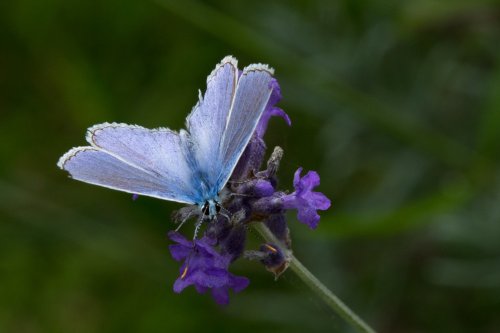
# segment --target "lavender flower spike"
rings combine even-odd
[[[219,304],[229,304],[229,289],[238,292],[244,289],[248,286],[249,282],[247,278],[233,275],[228,271],[228,267],[231,261],[231,255],[223,255],[216,251],[213,247],[216,241],[206,236],[200,239],[189,241],[180,234],[176,232],[169,232],[169,238],[178,244],[168,246],[172,256],[176,261],[185,261],[180,270],[180,275],[175,282],[173,288],[176,293],[179,293],[188,286],[193,285],[199,293],[204,293],[210,289],[215,300]]]
[[[317,210],[325,210],[329,208],[331,204],[330,200],[322,193],[311,191],[320,184],[320,179],[318,173],[314,171],[309,171],[302,179],[300,176],[303,168],[299,168],[295,173],[293,182],[295,190],[292,194],[282,197],[283,203],[283,207],[286,209],[296,209],[298,212],[297,217],[300,222],[308,225],[311,229],[315,229],[319,223],[320,217],[317,212]]]

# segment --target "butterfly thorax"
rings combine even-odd
[[[197,199],[196,203],[201,207],[207,203],[220,201],[218,195],[219,189],[216,184],[213,183],[208,175],[208,173],[202,170],[198,170],[194,172],[191,178],[192,187],[197,191],[194,195]]]
[[[192,183],[196,185],[192,186],[197,189],[197,193],[198,199],[197,203],[203,215],[210,219],[212,219],[216,217],[221,208],[220,203],[220,199],[218,195],[218,190],[217,186],[209,181],[210,177],[209,177],[207,172],[202,170],[198,170],[193,173],[193,177],[191,179]]]
[[[221,206],[219,202],[215,199],[211,199],[204,202],[204,203],[200,205],[200,208],[202,212],[202,214],[210,219],[213,219],[220,212],[221,208]]]

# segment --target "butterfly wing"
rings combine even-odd
[[[188,203],[197,203],[199,199],[199,192],[192,185],[192,172],[186,160],[183,141],[179,134],[167,129],[158,129],[152,130],[133,125],[104,123],[90,128],[87,133],[87,140],[93,146],[75,148],[71,150],[62,157],[58,164],[60,168],[68,171],[73,178],[89,183],[127,192],[149,196],[174,201]]]
[[[189,134],[192,144],[190,148],[193,159],[192,164],[195,170],[206,188],[207,195],[217,195],[216,181],[220,173],[222,162],[219,158],[220,154],[222,136],[225,130],[228,116],[235,93],[238,79],[237,59],[227,55],[214,69],[207,79],[207,88],[204,96],[200,96],[199,102],[187,118],[186,123]]]
[[[244,69],[238,81],[235,94],[231,108],[227,118],[219,152],[219,159],[222,163],[219,175],[217,181],[218,192],[223,188],[231,175],[238,161],[246,147],[255,129],[266,106],[272,91],[271,83],[273,75],[273,70],[266,65],[259,64],[255,64],[244,68]]]
[[[272,70],[265,65],[257,64],[246,67],[238,79],[237,60],[232,57],[226,57],[216,67],[207,79],[207,90],[187,119],[188,132],[182,130],[179,134],[167,129],[152,130],[133,125],[105,123],[91,127],[87,133],[87,141],[93,146],[75,148],[66,153],[58,162],[59,167],[69,172],[73,178],[89,183],[127,192],[187,203],[199,203],[214,198],[225,185],[252,135],[268,101],[271,91]]]

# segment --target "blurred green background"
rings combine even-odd
[[[231,271],[251,278],[249,289],[232,297],[230,306],[222,308],[190,289],[178,296],[171,291],[179,266],[170,258],[166,234],[173,226],[168,216],[180,205],[143,197],[134,202],[129,195],[69,180],[56,166],[57,158],[73,146],[84,145],[85,128],[104,121],[133,123],[149,127],[167,126],[178,130],[197,99],[197,89],[204,89],[206,76],[224,55],[234,54],[243,66],[257,61],[274,66],[284,97],[280,105],[291,116],[293,124],[289,129],[280,118],[272,120],[266,138],[268,146],[280,145],[286,150],[280,175],[282,189],[292,189],[292,174],[299,166],[320,172],[322,183],[319,189],[332,199],[333,207],[323,214],[319,228],[313,232],[289,215],[295,254],[327,285],[380,332],[500,332],[500,7],[496,1],[385,1],[381,0],[299,1],[133,1],[6,0],[0,4],[0,332],[352,332],[341,319],[331,313],[290,271],[277,281],[256,262],[238,261]],[[252,245],[260,240],[252,233]]]

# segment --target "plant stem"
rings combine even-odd
[[[359,332],[370,333],[375,333],[375,331],[367,324],[320,281],[294,256],[291,251],[284,246],[281,241],[277,239],[264,223],[257,222],[252,224],[253,226],[266,241],[271,243],[279,248],[289,260],[291,270],[295,272],[300,279],[307,285],[335,312],[356,328]]]

